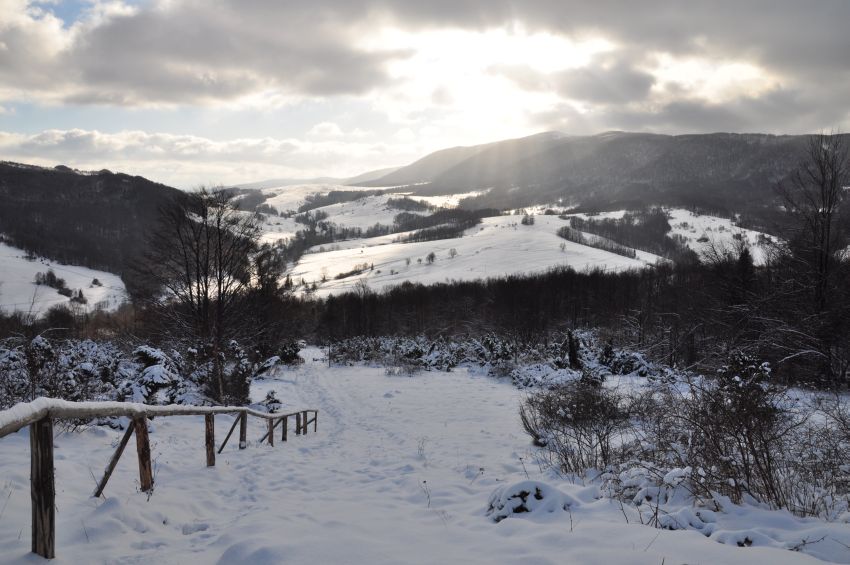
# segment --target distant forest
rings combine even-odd
[[[183,192],[137,177],[103,171],[84,175],[61,166],[51,169],[0,162],[0,232],[18,247],[61,262],[72,263],[125,275],[145,250],[148,236],[158,223],[161,208],[186,199]],[[132,287],[132,280],[124,276],[127,285]]]

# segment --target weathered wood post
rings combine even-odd
[[[318,432],[317,431],[317,424],[318,414],[318,410],[315,410],[314,413],[314,421],[313,419],[314,427],[314,433]]]
[[[247,446],[247,412],[240,412],[240,428],[239,445],[239,449],[245,449]]]
[[[269,445],[273,446],[274,444],[274,432],[275,422],[272,418],[267,420],[268,424],[268,441]]]
[[[302,432],[305,436],[307,434],[308,428],[308,411],[303,411],[302,414],[302,423],[303,427]]]
[[[214,420],[215,414],[205,414],[205,432],[206,454],[206,463],[208,467],[215,466],[215,453]]]
[[[55,558],[55,493],[53,447],[53,423],[49,416],[30,425],[31,465],[32,541],[31,551],[47,559]]]
[[[103,477],[99,483],[93,495],[95,497],[101,496],[109,479],[115,468],[135,428],[135,422],[131,420],[116,450],[108,464]]]
[[[134,419],[134,425],[135,431],[137,452],[139,465],[140,483],[140,490],[143,492],[149,492],[153,487],[153,479],[151,463],[151,456],[149,438],[147,427],[147,418],[143,416]]]
[[[236,426],[241,420],[241,415],[237,413],[237,415],[232,424],[222,444],[218,450],[219,455],[223,450],[231,436]]]
[[[301,435],[302,424],[301,421],[301,414],[300,412],[296,412],[295,417],[296,415],[296,435]]]
[[[283,442],[287,442],[288,415],[282,418],[282,436],[281,438]]]

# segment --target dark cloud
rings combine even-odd
[[[624,103],[642,100],[646,98],[655,81],[654,77],[648,73],[636,70],[625,64],[619,63],[609,67],[597,67],[593,65],[560,73],[557,77],[557,91],[566,97],[600,103]]]
[[[0,92],[30,93],[71,103],[130,105],[158,103],[188,104],[229,101],[250,94],[325,96],[365,93],[392,83],[386,64],[409,53],[361,47],[361,40],[385,24],[412,30],[447,28],[477,30],[513,25],[577,38],[602,36],[617,44],[619,51],[603,64],[547,76],[519,67],[495,69],[529,90],[548,90],[595,106],[585,123],[605,126],[723,128],[748,127],[767,130],[775,119],[789,127],[816,128],[847,121],[846,98],[850,89],[850,34],[845,30],[850,17],[850,2],[844,0],[802,2],[798,0],[700,1],[647,0],[639,3],[623,0],[328,0],[316,3],[299,0],[176,0],[146,4],[134,12],[80,23],[73,35],[48,13],[35,11],[22,0],[0,0]],[[760,98],[741,98],[721,105],[689,98],[687,92],[653,107],[645,103],[655,80],[640,63],[645,54],[667,52],[678,56],[695,55],[710,61],[748,61],[783,79],[781,84]],[[435,84],[435,102],[448,100]],[[71,42],[65,45],[55,39],[62,34]]]
[[[812,103],[804,93],[777,89],[758,97],[743,97],[723,104],[702,100],[680,100],[657,105],[606,106],[589,113],[579,113],[571,105],[565,104],[546,112],[536,113],[531,116],[532,121],[543,129],[559,130],[574,134],[590,134],[605,130],[647,131],[677,133],[704,132],[729,132],[804,133],[834,127],[846,122],[850,116],[845,107],[838,105],[820,105]]]

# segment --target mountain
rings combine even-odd
[[[368,181],[359,183],[364,186],[396,186],[425,183],[433,181],[441,174],[483,150],[489,146],[457,147],[441,150],[430,154],[407,166],[402,167],[387,175]]]
[[[397,171],[400,167],[390,167],[366,172],[356,176],[345,179],[341,184],[350,185],[358,185],[370,182],[377,179],[385,177]]]
[[[241,184],[230,187],[233,188],[247,190],[262,190],[272,188],[305,184],[344,184],[345,179],[333,177],[315,177],[317,178],[305,179],[281,178],[269,179]]]
[[[236,185],[233,188],[249,190],[262,190],[287,186],[316,184],[339,185],[364,185],[379,178],[382,178],[395,172],[400,167],[389,167],[362,173],[353,177],[346,178],[330,177],[318,177],[306,179],[281,178],[264,180]]]
[[[551,132],[528,137],[469,147],[459,147],[438,151],[368,184],[386,186],[408,184],[416,194],[445,194],[481,191],[488,191],[463,203],[468,208],[497,207],[503,208],[558,203],[580,205],[584,208],[610,209],[650,203],[700,207],[725,212],[746,212],[768,215],[775,202],[774,189],[794,168],[803,154],[807,136],[786,136],[720,133],[676,136],[625,132],[611,132],[590,136],[568,136]]]
[[[0,233],[13,245],[54,260],[122,274],[127,272],[144,248],[147,236],[156,225],[160,208],[185,196],[181,191],[140,177],[106,171],[94,172],[81,172],[63,166],[47,168],[0,161]]]

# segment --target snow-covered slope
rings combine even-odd
[[[270,188],[266,188],[261,191],[268,199],[264,202],[281,212],[285,212],[291,210],[296,210],[304,203],[307,196],[318,193],[326,194],[332,191],[370,191],[377,190],[373,187],[363,187],[329,184],[299,184]]]
[[[81,289],[87,301],[83,308],[89,310],[97,308],[115,309],[125,300],[126,290],[123,281],[116,275],[79,266],[65,265],[40,258],[33,260],[27,259],[25,251],[0,242],[0,309],[6,312],[21,311],[37,314],[43,313],[52,306],[59,304],[69,304],[69,299],[59,294],[56,289],[47,286],[34,284],[36,273],[45,273],[51,268],[58,277],[64,279],[68,288],[75,292]],[[96,278],[101,286],[92,284]]]
[[[307,407],[319,409],[318,432],[271,446],[256,444],[264,430],[256,420],[249,419],[249,448],[240,452],[232,440],[212,468],[205,468],[203,417],[158,418],[151,422],[152,457],[155,462],[155,490],[151,496],[138,492],[138,469],[132,447],[126,450],[100,500],[90,495],[123,432],[100,428],[55,435],[55,460],[57,487],[57,564],[101,563],[228,564],[276,565],[281,563],[352,564],[444,563],[575,564],[803,564],[822,563],[811,556],[849,562],[850,530],[846,524],[797,519],[786,513],[734,507],[716,515],[717,523],[710,538],[692,530],[667,531],[640,524],[635,510],[598,496],[598,485],[570,482],[543,471],[535,462],[535,449],[521,429],[517,408],[523,393],[506,382],[459,369],[451,373],[421,373],[412,378],[388,375],[381,367],[328,367],[318,349],[308,349],[304,366],[282,369],[271,379],[254,383],[252,394],[257,400],[273,389],[284,402],[283,410]],[[29,439],[26,429],[0,440],[0,562],[30,563]],[[545,482],[572,503],[569,513],[558,508],[509,517],[496,524],[486,513],[489,497],[499,488],[527,480]],[[218,416],[215,431],[220,442],[232,419]],[[738,547],[735,540],[750,538],[753,547]],[[800,544],[802,553],[785,549]]]
[[[743,228],[737,226],[729,219],[713,216],[693,213],[687,210],[674,208],[666,210],[670,217],[671,235],[678,235],[684,237],[688,246],[699,254],[703,253],[713,245],[723,248],[733,248],[737,240],[746,241],[750,249],[755,264],[763,264],[766,259],[766,250],[762,243],[776,239],[760,232]]]
[[[550,207],[541,205],[514,211],[516,215],[486,218],[480,225],[466,231],[463,237],[429,242],[399,243],[406,233],[336,242],[313,248],[286,272],[297,283],[317,284],[319,296],[353,289],[363,279],[373,291],[408,281],[426,284],[455,280],[471,280],[515,274],[539,272],[553,267],[570,266],[579,271],[592,268],[618,271],[655,264],[662,259],[652,254],[638,251],[634,259],[558,238],[556,231],[569,223],[553,215],[542,214]],[[686,209],[667,209],[672,229],[669,235],[683,238],[686,244],[698,253],[704,252],[711,244],[730,247],[739,240],[748,242],[756,264],[765,262],[765,235],[755,231],[739,228],[730,220],[706,215],[695,215]],[[329,205],[313,210],[327,215],[326,221],[341,227],[367,229],[377,224],[391,226],[400,210],[387,206],[388,199],[406,196],[404,192],[365,196],[356,200]],[[269,203],[281,209],[296,209],[308,195],[352,188],[334,185],[298,185],[266,190],[270,196]],[[269,215],[264,225],[263,241],[287,240],[304,227],[292,219]],[[426,197],[414,196],[410,198],[436,206],[451,207],[475,192],[450,196]],[[595,219],[622,218],[626,209],[592,215]],[[534,225],[521,225],[519,215],[525,213],[536,214]],[[436,255],[432,265],[426,259],[431,252]]]
[[[290,273],[296,282],[317,283],[320,296],[353,289],[361,278],[374,291],[408,280],[425,284],[454,280],[470,280],[541,271],[558,266],[570,266],[579,271],[596,267],[611,270],[641,268],[658,260],[657,256],[642,252],[634,259],[564,240],[556,235],[557,228],[569,224],[556,216],[537,216],[533,225],[521,225],[519,215],[484,218],[482,223],[470,229],[460,238],[411,243],[391,243],[398,235],[344,242],[313,249],[294,266]],[[363,271],[339,279],[335,277],[359,268]],[[427,255],[433,252],[436,260],[429,265]],[[451,257],[452,248],[458,253]]]
[[[328,214],[327,221],[345,227],[367,229],[377,224],[392,226],[395,218],[402,210],[388,206],[387,201],[392,198],[402,198],[404,194],[383,194],[381,195],[364,197],[350,202],[344,202],[322,207],[315,210]]]

